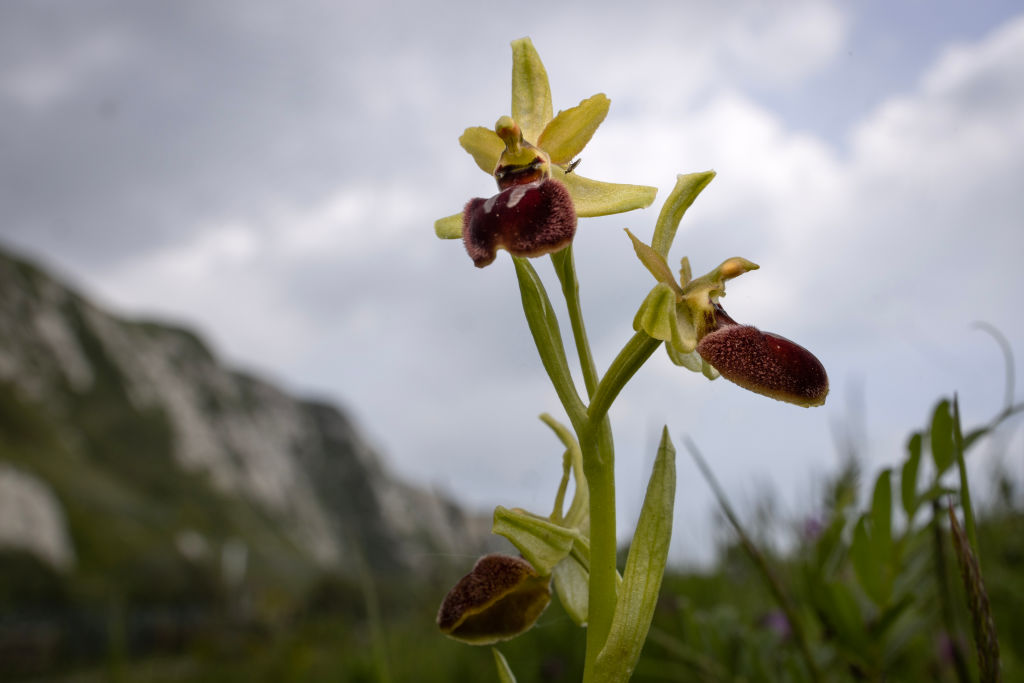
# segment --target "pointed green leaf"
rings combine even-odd
[[[513,59],[512,90],[512,117],[519,125],[526,140],[532,143],[536,143],[541,133],[552,118],[552,107],[549,80],[543,64],[529,37],[512,41]]]
[[[941,476],[954,462],[953,423],[948,399],[939,402],[934,410],[930,433],[932,456],[937,471],[935,477]]]
[[[669,286],[676,294],[681,294],[681,290],[675,279],[674,275],[663,257],[653,249],[636,238],[630,230],[624,229],[632,243],[638,258],[649,271],[659,282]]]
[[[653,202],[657,192],[657,188],[646,186],[602,182],[586,178],[575,173],[566,174],[558,167],[552,167],[552,173],[566,185],[570,192],[578,217],[590,217],[615,214],[647,207]]]
[[[908,444],[909,457],[903,466],[901,474],[901,498],[903,507],[908,519],[908,524],[912,523],[914,515],[918,507],[917,481],[922,448],[922,435],[915,432],[910,438]]]
[[[543,576],[550,575],[554,567],[568,555],[578,534],[573,530],[562,527],[542,518],[519,509],[510,510],[502,506],[495,508],[492,533],[506,537],[520,552],[525,559]]]
[[[883,583],[881,571],[882,560],[874,555],[874,549],[868,530],[868,515],[862,515],[856,523],[850,547],[850,555],[856,576],[860,585],[869,598],[878,605],[885,603]]]
[[[459,213],[437,220],[434,225],[436,236],[442,239],[462,239],[463,218],[463,214]]]
[[[675,467],[675,451],[665,427],[634,537],[632,541],[609,635],[597,658],[594,670],[598,681],[623,681],[628,680],[638,660],[649,630],[661,585],[666,563],[672,527],[676,478]]]
[[[492,648],[492,652],[494,657],[500,683],[516,683],[516,679],[511,669],[502,653],[496,648]]]
[[[702,173],[682,174],[677,176],[677,183],[667,199],[659,215],[651,245],[666,260],[679,224],[686,211],[700,193],[711,181],[715,176],[715,171],[707,171]]]
[[[489,175],[493,174],[501,155],[506,146],[494,131],[481,126],[466,128],[459,140],[460,144],[474,159],[478,166]]]
[[[871,532],[876,560],[888,567],[892,560],[892,506],[891,469],[885,468],[877,477],[873,495],[871,511]]]
[[[607,114],[611,102],[604,94],[599,93],[582,102],[575,107],[561,111],[548,123],[540,137],[538,143],[550,157],[553,163],[563,165],[568,164],[581,152]]]

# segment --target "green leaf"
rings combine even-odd
[[[679,224],[686,211],[700,193],[711,181],[716,176],[714,171],[678,175],[676,185],[665,202],[659,215],[651,245],[656,252],[666,259],[675,236]]]
[[[628,681],[642,650],[654,612],[665,568],[672,528],[676,477],[675,468],[675,451],[665,427],[661,440],[634,537],[632,541],[609,635],[597,658],[594,670],[598,681]]]
[[[492,652],[494,657],[500,683],[516,683],[516,679],[511,669],[502,653],[496,648],[492,648]]]
[[[442,239],[461,239],[462,235],[463,219],[463,214],[459,213],[437,220],[434,225],[436,236]]]
[[[568,556],[578,535],[576,531],[555,524],[545,519],[519,509],[510,510],[502,506],[497,506],[494,512],[492,533],[506,537],[541,576],[549,576],[556,565]]]
[[[552,103],[548,76],[544,66],[530,38],[526,37],[512,41],[513,61],[511,114],[513,119],[518,123],[526,140],[535,144],[545,127],[552,118]]]
[[[931,425],[930,440],[933,459],[936,469],[936,478],[940,477],[954,462],[953,423],[948,400],[942,400],[935,408]]]
[[[657,188],[647,186],[602,182],[583,177],[575,173],[566,174],[556,165],[552,170],[553,177],[562,181],[570,191],[578,217],[590,217],[615,214],[647,207],[651,204],[656,196]]]
[[[922,449],[922,434],[914,433],[910,438],[907,445],[909,456],[902,469],[901,476],[901,498],[903,507],[908,519],[909,525],[912,521],[919,504],[917,492],[917,481]]]
[[[877,477],[873,495],[871,511],[871,532],[874,549],[872,554],[888,568],[892,561],[892,506],[891,469],[885,468]]]
[[[493,130],[481,126],[466,128],[459,140],[460,144],[474,159],[479,168],[488,174],[492,175],[505,148],[505,144]]]
[[[583,149],[607,114],[611,102],[605,95],[599,93],[583,101],[575,107],[560,112],[549,122],[540,136],[538,144],[550,157],[552,163],[564,165],[572,161]]]
[[[850,548],[850,554],[856,576],[863,590],[873,602],[880,605],[885,602],[884,588],[881,569],[882,561],[874,553],[874,548],[868,529],[869,522],[867,515],[862,515],[856,523]]]
[[[863,622],[863,618],[858,601],[848,585],[839,581],[829,581],[818,585],[818,603],[823,615],[823,620],[838,636],[837,640],[842,643],[855,649],[861,649],[865,643],[867,631]]]

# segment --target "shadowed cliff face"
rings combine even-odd
[[[231,538],[239,539],[257,555],[292,554],[310,567],[350,571],[363,562],[379,572],[399,572],[431,566],[447,556],[478,551],[488,544],[488,521],[471,517],[445,498],[395,479],[346,415],[329,404],[299,400],[263,380],[225,368],[197,336],[183,329],[155,323],[123,320],[106,312],[34,266],[0,251],[0,460],[21,473],[5,478],[7,487],[31,480],[35,517],[68,522],[70,534],[47,533],[47,546],[34,549],[40,557],[90,558],[90,526],[117,519],[112,529],[134,520],[124,544],[173,545],[183,535],[214,546]],[[40,514],[40,500],[62,508]],[[59,549],[61,538],[73,547]],[[22,527],[26,516],[15,511]]]

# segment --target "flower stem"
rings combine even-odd
[[[565,248],[550,255],[560,282],[567,306],[574,339],[587,391],[588,397],[593,397],[598,381],[596,368],[588,341],[583,321],[579,296],[579,288],[574,263],[572,243]]]
[[[586,423],[586,408],[580,398],[570,372],[556,316],[540,278],[527,259],[513,256],[521,294],[524,313],[543,365],[563,406],[571,423],[578,434]]]
[[[660,345],[661,341],[651,337],[643,331],[638,331],[625,345],[600,381],[596,390],[592,396],[588,411],[588,420],[592,425],[604,418],[616,397],[632,377]]]

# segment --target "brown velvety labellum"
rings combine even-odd
[[[823,405],[828,393],[828,379],[825,369],[818,359],[806,349],[781,336],[763,332],[754,327],[736,324],[727,324],[702,338],[697,347],[699,354],[725,378],[748,390],[780,400],[807,407]]]
[[[556,180],[548,178],[540,181],[510,186],[489,199],[475,198],[466,204],[463,214],[463,240],[467,251],[477,267],[484,267],[494,261],[497,249],[502,248],[517,256],[534,257],[560,250],[571,242],[575,232],[577,219],[572,199],[564,185]]]
[[[446,636],[471,644],[484,645],[515,637],[531,627],[550,601],[550,577],[541,577],[529,563],[521,558],[498,554],[492,554],[480,558],[471,572],[462,578],[445,597],[437,617],[438,626]]]

